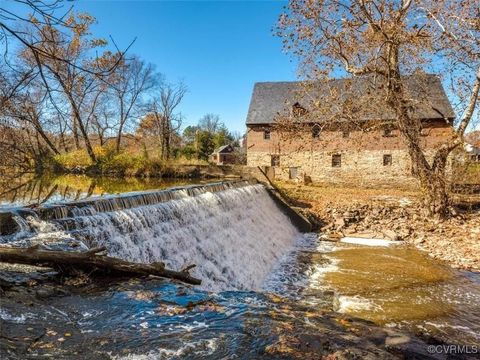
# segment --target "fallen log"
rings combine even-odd
[[[95,272],[99,272],[113,276],[152,275],[161,277],[175,279],[190,284],[197,285],[201,285],[201,280],[193,277],[189,274],[188,270],[177,271],[166,269],[164,263],[155,263],[147,264],[131,262],[105,255],[106,247],[94,248],[84,252],[75,252],[51,250],[44,250],[36,246],[28,248],[9,247],[0,246],[0,262],[44,266],[50,267],[62,273],[68,273],[75,270],[82,270],[90,273]]]

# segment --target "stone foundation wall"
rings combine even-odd
[[[308,176],[313,182],[354,184],[361,186],[370,186],[376,184],[400,184],[415,187],[416,181],[411,173],[411,161],[406,150],[380,150],[378,151],[347,151],[325,152],[297,152],[280,155],[280,165],[274,167],[275,179],[292,180],[292,175],[296,175],[296,179],[302,179]],[[247,156],[248,166],[271,166],[271,155],[267,152],[249,152]],[[332,154],[341,154],[341,167],[332,167]],[[391,165],[383,165],[384,155],[391,155],[392,159]]]
[[[247,152],[247,166],[254,167],[260,166],[261,167],[267,166],[271,166],[271,155],[272,153],[264,151],[260,152],[254,151],[256,152],[250,151],[252,152]]]
[[[294,178],[301,179],[308,177],[314,182],[345,183],[362,186],[368,186],[382,184],[416,186],[417,182],[412,175],[411,166],[411,161],[402,137],[398,129],[394,129],[387,137],[381,129],[369,131],[351,131],[346,136],[339,130],[326,130],[321,132],[318,138],[313,138],[309,131],[295,133],[293,137],[286,137],[268,126],[248,126],[247,137],[247,165],[252,167],[261,166],[272,166],[272,156],[280,157],[280,165],[274,167],[275,178],[286,180]],[[449,124],[438,122],[433,122],[425,126],[420,145],[425,151],[427,155],[427,160],[431,159],[433,150],[442,144],[451,135],[452,129]],[[341,167],[332,167],[332,156],[335,154],[341,155]],[[391,165],[384,166],[384,155],[391,155]],[[270,130],[269,136],[265,137],[265,130]]]

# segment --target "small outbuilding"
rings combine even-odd
[[[468,158],[471,162],[476,162],[480,163],[480,147],[475,146],[469,143],[466,143],[464,147],[465,150],[467,154]]]
[[[229,144],[220,147],[216,149],[215,150],[210,156],[210,160],[211,162],[216,164],[217,165],[232,164],[236,163],[237,157],[235,152],[235,148],[231,145]]]

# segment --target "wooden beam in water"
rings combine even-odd
[[[77,270],[83,270],[89,272],[98,272],[112,276],[139,276],[151,275],[178,280],[188,284],[201,285],[201,280],[191,276],[188,271],[192,266],[188,267],[182,271],[177,271],[166,269],[163,263],[157,263],[147,264],[130,262],[105,255],[106,247],[95,248],[88,251],[80,252],[49,250],[43,250],[38,247],[23,248],[2,246],[0,249],[0,262],[33,265],[51,267],[62,273],[67,273]]]

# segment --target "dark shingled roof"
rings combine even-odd
[[[225,145],[219,147],[215,149],[213,153],[220,153],[230,148],[231,148],[231,152],[232,151],[235,149],[229,144]]]
[[[278,116],[291,114],[292,105],[297,104],[308,111],[315,108],[317,112],[320,105],[324,99],[326,106],[322,106],[322,118],[332,118],[342,113],[342,109],[345,103],[355,104],[359,99],[362,104],[355,114],[356,120],[394,120],[395,116],[388,108],[381,96],[375,96],[377,92],[371,77],[359,77],[346,79],[336,79],[325,82],[261,82],[255,84],[246,121],[246,125],[259,124],[268,124],[274,122]],[[422,74],[406,77],[406,91],[414,103],[414,116],[423,119],[453,119],[455,115],[439,78],[435,75]],[[309,121],[315,122],[320,120],[313,115]],[[382,97],[385,92],[381,91]]]

